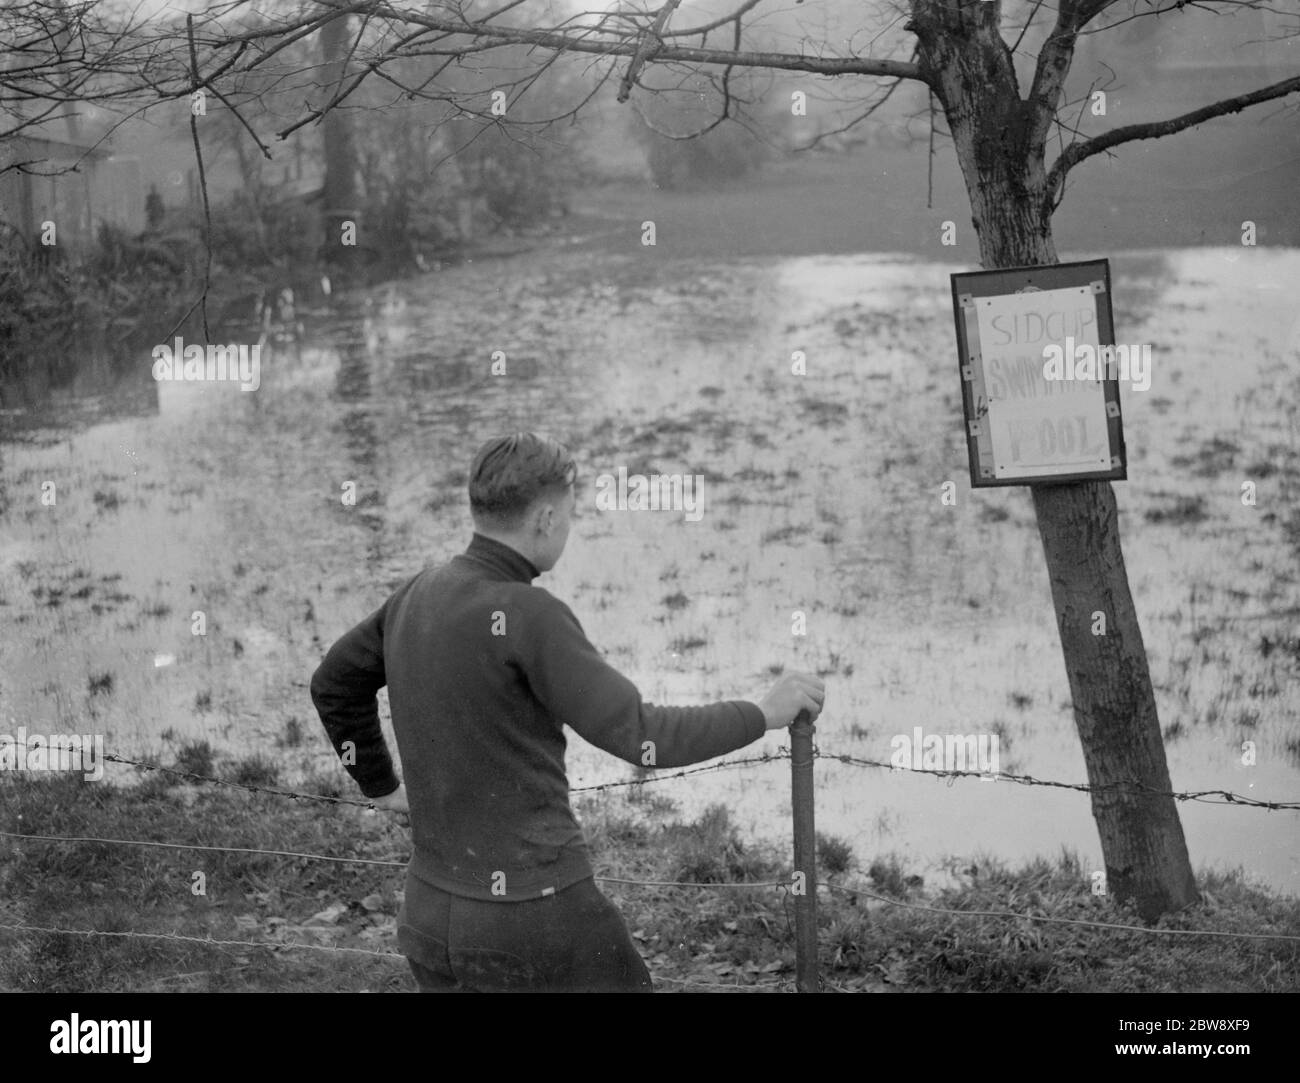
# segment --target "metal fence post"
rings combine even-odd
[[[813,764],[813,725],[807,712],[801,710],[791,727],[792,795],[794,845],[796,952],[796,987],[799,992],[819,992],[817,928],[816,920],[817,882],[815,851]],[[802,874],[802,893],[798,892],[800,874]]]

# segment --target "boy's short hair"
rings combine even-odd
[[[506,530],[520,526],[529,508],[542,496],[560,493],[575,481],[577,471],[574,460],[565,447],[556,441],[530,432],[495,437],[480,447],[471,465],[468,485],[472,518]]]

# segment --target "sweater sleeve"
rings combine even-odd
[[[365,796],[374,798],[393,793],[400,785],[380,725],[376,694],[386,683],[383,650],[383,618],[387,608],[385,604],[346,633],[334,644],[312,676],[310,687],[311,698],[336,752]],[[345,749],[345,742],[352,742],[352,750]]]
[[[524,670],[535,695],[557,720],[568,725],[591,744],[638,766],[679,767],[703,761],[748,745],[765,734],[766,724],[760,708],[749,701],[731,700],[698,707],[665,707],[644,703],[635,685],[607,663],[587,638],[575,616],[565,604],[544,591],[545,600],[530,620],[523,657]]]

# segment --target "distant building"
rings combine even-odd
[[[0,220],[36,244],[48,230],[46,223],[53,223],[56,247],[73,254],[92,244],[102,222],[136,234],[145,229],[145,197],[139,159],[114,155],[108,147],[82,135],[73,123],[63,127],[48,122],[26,126],[19,134],[0,141]],[[13,117],[7,117],[0,124],[13,125]]]

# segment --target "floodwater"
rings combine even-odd
[[[554,249],[460,266],[300,310],[303,332],[268,344],[257,392],[219,384],[156,383],[156,411],[10,418],[0,452],[0,732],[104,733],[108,751],[170,762],[181,741],[207,738],[223,757],[273,756],[289,784],[333,759],[307,695],[308,676],[330,643],[406,576],[463,548],[469,537],[465,468],[479,442],[504,430],[540,429],[570,444],[584,474],[579,518],[561,564],[538,581],[571,605],[591,638],[653,703],[760,697],[781,667],[820,671],[829,691],[816,739],[822,751],[888,761],[895,734],[997,734],[1001,770],[1068,782],[1086,781],[1032,508],[1025,489],[969,490],[948,276],[957,267],[899,255],[677,261]],[[1112,254],[1118,336],[1154,344],[1151,390],[1123,392],[1130,481],[1116,483],[1127,566],[1151,662],[1174,787],[1294,801],[1300,794],[1300,585],[1296,582],[1300,325],[1284,283],[1300,281],[1300,252],[1258,248]],[[1012,861],[1074,850],[1091,870],[1102,866],[1086,793],[855,767],[817,761],[817,828],[849,840],[861,864],[892,852],[934,884],[985,853]],[[1300,894],[1296,813],[1188,801],[1179,806],[1195,865],[1232,868]],[[788,765],[780,762],[657,784],[687,812],[725,802],[744,829],[784,842],[790,818]],[[598,510],[595,478],[619,471],[702,476],[703,513]],[[634,770],[572,737],[569,764],[574,787],[630,777]],[[785,737],[772,733],[741,755],[780,748]],[[943,482],[956,482],[957,506],[940,503]],[[1244,480],[1257,483],[1256,505],[1240,500]],[[803,351],[807,375],[791,374],[794,352]],[[806,635],[792,635],[794,612],[806,614]]]

